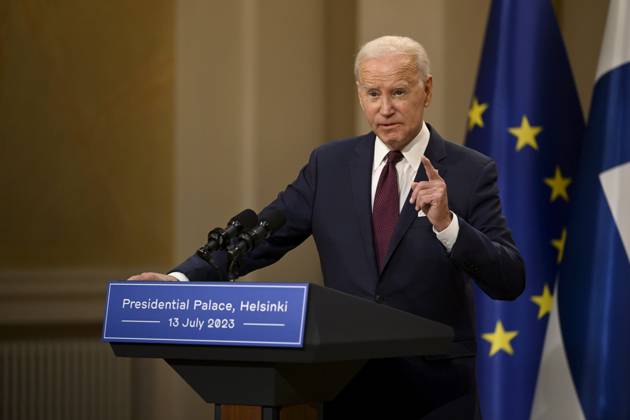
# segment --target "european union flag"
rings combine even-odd
[[[582,157],[575,191],[576,199],[569,224],[565,265],[561,269],[558,291],[559,317],[567,358],[577,394],[586,419],[630,419],[630,236],[630,1],[612,0],[610,4],[603,48],[601,52]]]
[[[495,158],[499,171],[499,187],[504,212],[526,264],[527,285],[523,295],[514,302],[493,301],[480,291],[476,291],[478,351],[477,375],[483,419],[529,419],[547,322],[552,306],[555,280],[563,257],[567,232],[568,210],[573,198],[573,186],[584,123],[568,60],[559,29],[549,0],[493,0],[475,92],[468,115],[467,145]]]

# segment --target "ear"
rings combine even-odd
[[[430,104],[432,97],[432,75],[428,75],[426,80],[424,83],[425,102],[425,106],[427,106]]]

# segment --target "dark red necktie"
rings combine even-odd
[[[400,151],[390,151],[386,156],[387,162],[380,175],[374,199],[372,221],[375,252],[379,270],[382,271],[384,260],[388,250],[389,244],[399,217],[399,193],[397,172],[395,166],[397,162],[401,160],[403,156]]]

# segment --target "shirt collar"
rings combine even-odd
[[[414,171],[418,171],[421,161],[421,157],[425,152],[429,141],[430,133],[425,122],[423,121],[421,130],[415,138],[404,147],[401,151],[405,160],[410,164]],[[374,151],[373,172],[381,165],[387,154],[390,150],[384,142],[377,136],[375,139]]]

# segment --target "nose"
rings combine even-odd
[[[381,99],[381,105],[379,110],[380,114],[386,117],[393,115],[394,111],[391,98],[387,97],[385,94]]]

